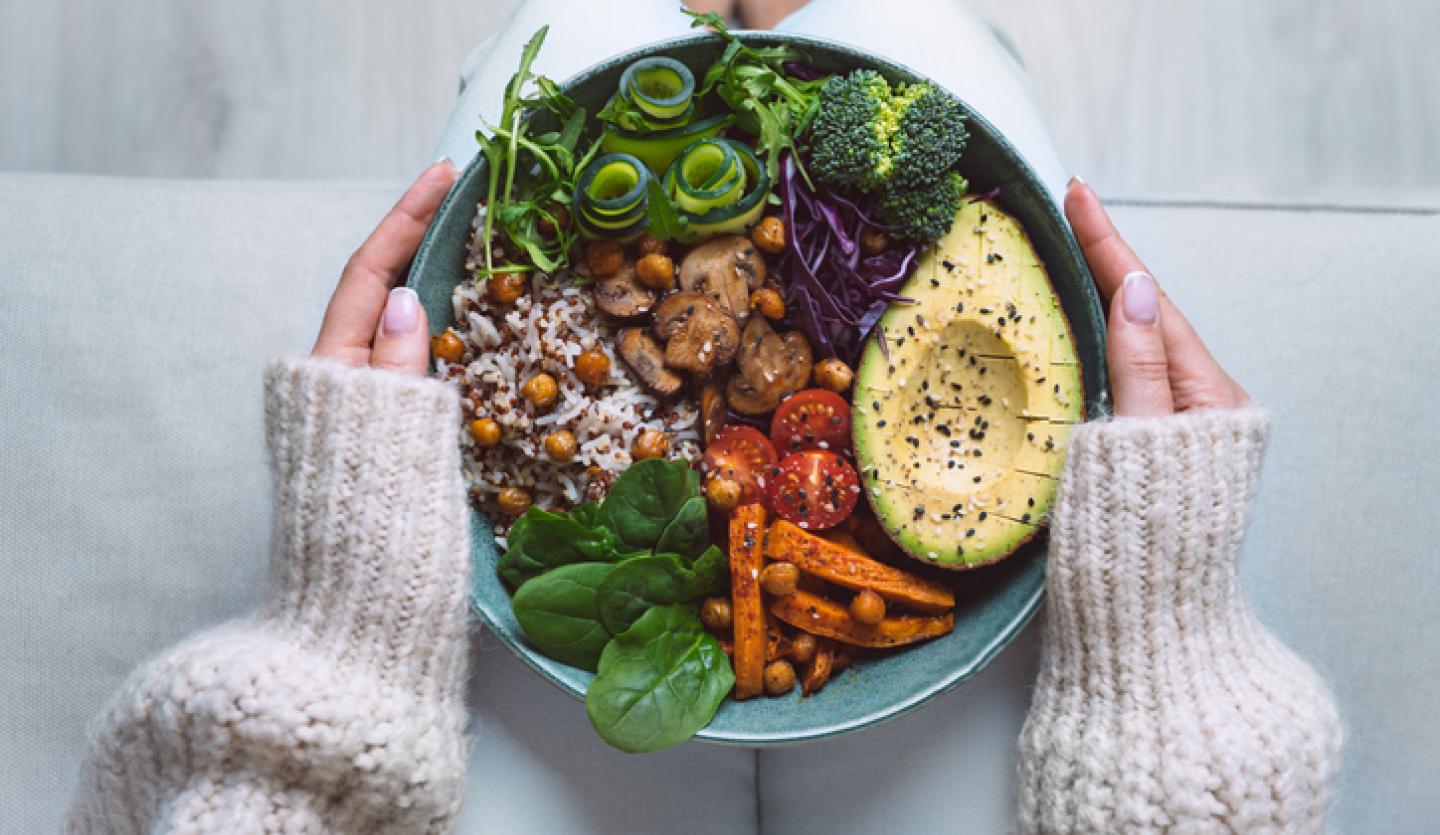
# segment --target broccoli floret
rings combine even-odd
[[[964,115],[958,100],[929,82],[903,86],[896,96],[894,109],[900,110],[899,123],[892,142],[893,173],[891,179],[895,186],[911,187],[934,182],[957,163],[968,139],[964,124]]]
[[[935,240],[948,233],[959,210],[968,188],[967,179],[953,171],[946,171],[939,179],[927,184],[888,188],[879,197],[876,207],[877,220],[897,228],[899,236],[921,241]]]
[[[956,164],[968,138],[959,101],[929,82],[891,87],[879,73],[871,70],[859,70],[829,79],[822,88],[820,106],[812,128],[811,170],[828,186],[870,192],[896,187],[908,188],[931,183]]]
[[[880,74],[871,70],[857,70],[846,75],[831,77],[822,87],[820,105],[812,126],[811,170],[821,181],[836,187],[870,191],[882,185],[887,179],[893,163],[890,141],[894,121],[890,113],[891,87]]]

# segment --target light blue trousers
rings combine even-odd
[[[1067,178],[1035,102],[1031,83],[1016,55],[991,24],[956,0],[814,0],[775,28],[850,44],[905,64],[952,90],[1006,135],[1044,181],[1059,204]],[[516,67],[523,44],[542,24],[551,26],[535,70],[560,81],[611,55],[691,31],[675,0],[525,0],[502,28],[470,54],[462,69],[462,90],[438,149],[463,166],[477,151],[474,135],[483,117],[495,121],[504,87]]]

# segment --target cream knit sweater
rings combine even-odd
[[[267,372],[265,409],[274,498],[270,589],[259,613],[191,639],[135,672],[99,721],[68,827],[74,833],[448,833],[462,797],[468,529],[457,439],[458,401],[453,389],[436,381],[306,359],[273,363]]]
[[[1322,681],[1254,619],[1237,582],[1240,547],[1254,496],[1269,423],[1263,411],[1247,409],[1187,413],[1163,418],[1125,418],[1085,425],[1074,433],[1051,526],[1046,615],[1040,676],[1021,739],[1020,810],[1024,832],[1142,833],[1309,833],[1322,831],[1342,742],[1337,713]]]
[[[456,394],[440,383],[308,360],[275,362],[267,373],[266,414],[275,503],[270,592],[258,614],[196,637],[137,671],[99,721],[68,828],[75,833],[424,833],[449,831],[459,805],[463,762],[467,525],[455,432],[459,417]],[[1245,410],[1089,424],[1076,432],[1052,523],[1048,615],[1042,673],[1021,742],[1021,823],[1026,832],[1309,832],[1321,830],[1341,738],[1334,710],[1319,680],[1252,620],[1236,585],[1236,560],[1267,431],[1264,415]]]

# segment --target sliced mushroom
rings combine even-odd
[[[626,320],[633,319],[644,315],[654,306],[658,298],[658,293],[643,286],[637,279],[633,262],[626,261],[616,273],[607,278],[596,281],[593,287],[593,295],[596,305],[604,312],[615,318]]]
[[[727,309],[709,297],[697,292],[680,292],[667,295],[654,310],[654,332],[665,343],[665,364],[672,368],[689,371],[701,376],[708,376],[716,367],[727,363],[734,358],[739,346],[740,329],[735,319]]]
[[[628,328],[620,331],[617,337],[617,351],[639,379],[650,391],[663,398],[671,397],[680,391],[685,383],[683,378],[665,367],[663,351],[658,344],[643,328]]]
[[[745,415],[759,415],[772,411],[784,397],[804,387],[810,376],[812,365],[811,347],[802,333],[776,334],[764,316],[751,319],[743,331],[736,369],[727,386],[726,395],[730,408]]]
[[[682,262],[679,273],[680,290],[704,293],[726,306],[739,324],[744,325],[750,317],[749,292],[764,285],[766,274],[766,265],[762,255],[748,238],[738,235],[729,235],[713,239],[692,249]]]
[[[712,384],[706,384],[699,395],[701,431],[704,443],[708,446],[724,425],[728,417],[728,406],[720,386]]]

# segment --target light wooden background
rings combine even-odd
[[[270,178],[404,178],[426,162],[449,106],[461,57],[503,21],[514,0],[0,0],[0,170],[50,170],[148,176]],[[1440,0],[970,0],[986,10],[1010,33],[1028,63],[1065,161],[1109,196],[1139,199],[1194,197],[1217,201],[1440,205]]]

